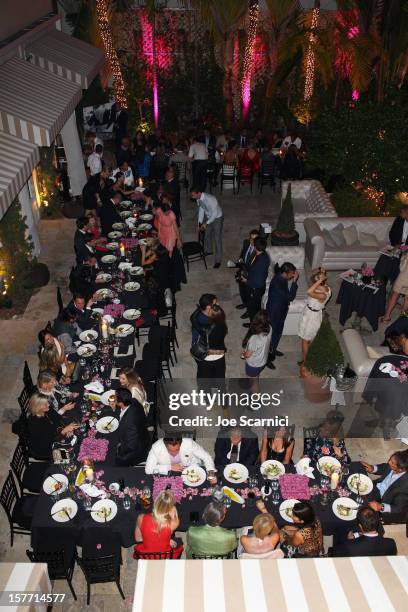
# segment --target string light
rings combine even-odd
[[[317,38],[315,32],[318,25],[320,14],[320,2],[315,2],[315,8],[313,9],[312,16],[311,30],[309,38],[309,44],[307,52],[306,61],[305,87],[304,94],[304,100],[308,101],[312,98],[314,89],[315,65],[315,53],[314,49]]]
[[[252,0],[249,10],[249,20],[248,33],[243,62],[243,74],[241,84],[241,90],[243,109],[243,120],[247,118],[249,110],[251,95],[251,80],[253,65],[253,60],[254,48],[256,37],[259,15],[259,9],[258,0]]]
[[[125,92],[125,87],[118,57],[113,44],[112,32],[109,21],[107,0],[96,0],[96,7],[98,23],[99,28],[105,51],[109,65],[113,78],[113,85],[115,98],[118,104],[123,108],[128,108],[128,104]]]

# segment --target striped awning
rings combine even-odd
[[[103,51],[56,29],[46,33],[45,35],[31,43],[25,48],[26,54],[34,64],[51,72],[80,85],[84,89],[88,88],[90,84],[102,67],[105,61],[105,56]]]
[[[0,130],[41,146],[50,146],[57,135],[75,109],[82,96],[82,87],[60,76],[53,74],[22,59],[13,58],[0,66]]]
[[[12,202],[29,178],[33,169],[40,160],[40,155],[38,146],[27,141],[22,140],[12,135],[0,131],[0,219],[3,217]]]

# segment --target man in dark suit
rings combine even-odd
[[[122,199],[122,197],[118,192],[111,197],[108,201],[104,202],[100,210],[101,230],[103,236],[107,236],[112,230],[112,225],[118,222],[122,222],[119,212],[119,205]]]
[[[276,356],[284,355],[277,349],[283,330],[285,321],[288,311],[290,302],[295,299],[298,287],[297,282],[299,275],[294,265],[289,262],[284,262],[281,267],[276,263],[275,270],[275,274],[270,283],[266,308],[268,316],[272,329],[272,334],[267,365],[270,369],[275,369],[273,362]],[[289,281],[293,281],[289,290]]]
[[[215,443],[215,457],[214,461],[216,466],[224,466],[230,463],[238,462],[248,466],[253,466],[258,458],[259,451],[258,440],[255,435],[243,437],[242,430],[238,428],[227,430],[220,430]]]
[[[145,414],[143,407],[137,401],[132,399],[131,392],[127,389],[121,388],[116,391],[116,405],[120,410],[118,434],[118,442],[116,458],[116,465],[121,466],[132,466],[146,460],[150,446]]]
[[[408,511],[408,450],[394,452],[389,459],[388,463],[384,463],[377,465],[372,465],[362,461],[362,464],[369,473],[377,474],[381,477],[376,483],[374,491],[377,501],[373,501],[369,502],[369,506],[374,510],[382,513],[385,517],[390,513],[400,515],[405,521]]]
[[[236,276],[236,279],[238,283],[241,302],[242,303],[235,307],[238,309],[247,309],[246,300],[247,296],[246,285],[242,280],[241,272],[247,272],[251,260],[255,252],[254,241],[259,235],[259,231],[255,229],[252,229],[249,235],[249,239],[244,239],[238,262],[236,265],[240,269]],[[248,314],[246,312],[240,317],[243,319],[248,318]]]
[[[389,236],[390,244],[393,246],[404,244],[408,244],[408,205],[404,205],[401,209],[399,215],[394,220],[389,232]]]
[[[77,228],[74,237],[74,251],[75,251],[77,266],[83,263],[84,259],[86,259],[93,250],[92,246],[89,244],[92,239],[91,235],[87,233],[87,229],[88,221],[87,217],[79,217],[76,222],[76,226]]]
[[[92,313],[91,307],[94,301],[91,297],[87,303],[84,296],[80,294],[74,294],[72,301],[67,306],[76,316],[76,324],[78,328],[82,331],[89,329],[92,325],[91,317]]]
[[[248,268],[247,278],[242,280],[246,285],[246,290],[247,296],[246,301],[248,314],[251,321],[261,308],[262,297],[264,295],[270,262],[269,255],[265,252],[266,246],[266,240],[261,237],[257,237],[254,242],[255,253],[252,256]],[[249,327],[250,323],[245,323],[243,327]]]
[[[178,226],[180,226],[181,211],[180,210],[180,184],[176,176],[174,166],[167,169],[165,176],[165,181],[163,185],[163,191],[167,193],[172,196],[172,210],[176,217],[176,221]]]
[[[359,535],[353,539],[349,539],[333,548],[331,556],[338,557],[376,556],[388,556],[397,554],[397,549],[395,541],[391,538],[387,538],[380,535],[381,525],[379,513],[368,507],[361,507],[357,513],[357,521],[359,529]]]

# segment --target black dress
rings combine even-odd
[[[225,378],[225,372],[226,368],[225,361],[225,354],[222,357],[215,360],[207,361],[206,360],[197,362],[197,379],[221,379]],[[215,323],[211,322],[214,326],[208,335],[208,348],[214,350],[226,350],[225,341],[225,336],[227,335],[228,331],[227,327],[225,323]]]
[[[27,422],[28,445],[30,454],[35,458],[48,459],[52,458],[52,447],[57,437],[58,428],[63,426],[63,421],[59,414],[53,410],[51,410],[43,417],[29,416]]]
[[[283,450],[278,452],[271,448],[269,441],[268,440],[267,456],[267,460],[275,460],[284,463],[284,461],[287,449],[292,443],[294,439],[288,439],[286,442],[285,448]]]

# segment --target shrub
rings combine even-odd
[[[289,183],[286,195],[281,208],[276,227],[274,231],[281,233],[290,233],[295,231],[295,226],[294,213],[291,192],[291,183]]]
[[[335,333],[332,328],[329,319],[325,314],[320,328],[316,336],[310,346],[305,363],[305,368],[313,375],[319,377],[323,377],[327,375],[328,370],[334,369],[336,365],[344,362],[344,357],[339,343]]]
[[[379,210],[363,195],[350,186],[345,186],[335,190],[332,194],[331,201],[339,217],[350,217],[373,216],[379,216]]]

